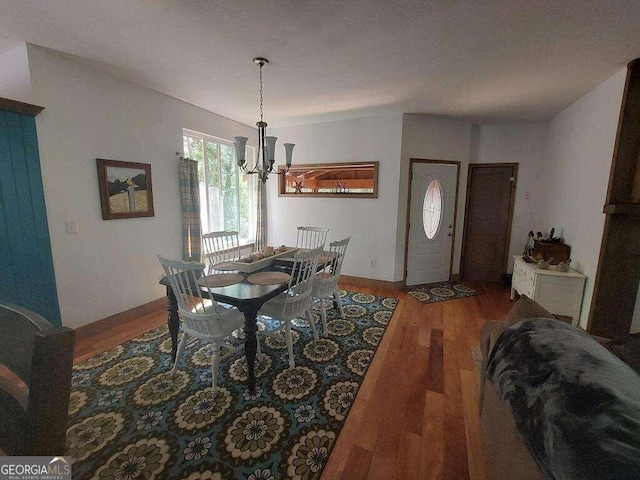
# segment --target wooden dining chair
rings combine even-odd
[[[303,226],[299,226],[297,229],[297,234],[296,247],[302,249],[314,249],[320,247],[324,247],[326,240],[327,234],[329,230],[321,227]]]
[[[232,332],[242,327],[244,323],[244,315],[235,307],[224,308],[211,299],[205,298],[203,291],[198,284],[199,280],[202,287],[209,288],[208,280],[204,275],[205,264],[166,259],[158,255],[159,260],[163,267],[177,301],[183,336],[177,350],[175,361],[172,372],[176,372],[179,360],[184,350],[188,335],[211,342],[212,346],[212,394],[217,393],[217,380],[219,363],[225,356],[220,356],[221,346],[229,347],[232,354],[243,346],[233,347],[223,340],[230,336]]]
[[[8,304],[0,305],[0,449],[7,455],[34,456],[60,456],[64,455],[73,362],[75,331],[65,327],[55,327],[41,316],[24,308]]]
[[[314,320],[310,311],[312,303],[311,293],[313,286],[313,278],[317,269],[318,259],[324,247],[319,247],[312,250],[294,253],[293,260],[292,273],[289,281],[287,290],[281,294],[266,302],[260,310],[260,314],[281,322],[281,326],[268,334],[279,332],[284,326],[289,359],[289,366],[293,368],[295,363],[291,330],[291,320],[298,317],[305,315],[311,326],[314,337],[317,341],[318,336]]]
[[[208,269],[210,273],[217,271],[226,271],[235,270],[235,267],[229,262],[238,261],[241,257],[241,253],[238,234],[238,231],[218,231],[203,235],[204,258],[208,263],[209,267]]]
[[[313,282],[312,296],[314,300],[318,300],[320,304],[320,309],[324,336],[328,336],[325,300],[333,298],[338,307],[340,318],[344,318],[344,313],[341,298],[338,293],[339,291],[338,282],[342,266],[350,240],[350,236],[342,240],[336,241],[330,243],[329,250],[322,255],[320,260],[321,264],[319,267],[321,271],[315,275]]]

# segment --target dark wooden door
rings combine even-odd
[[[462,275],[465,280],[476,281],[499,282],[506,271],[517,170],[517,164],[480,164],[469,166],[466,215],[463,246]]]

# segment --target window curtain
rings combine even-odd
[[[182,157],[180,159],[180,187],[182,210],[183,250],[183,260],[200,262],[202,257],[202,231],[200,213],[199,182],[198,181],[198,161]]]
[[[262,182],[258,175],[256,175],[254,183],[255,187],[254,191],[256,200],[256,227],[255,250],[258,251],[262,251],[267,244],[267,213],[266,184]]]

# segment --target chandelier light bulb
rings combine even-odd
[[[272,163],[274,162],[275,156],[275,147],[277,139],[277,137],[271,136],[267,136],[265,137],[267,156],[267,160],[268,160]]]
[[[245,165],[245,159],[246,145],[249,137],[237,136],[233,138],[235,139],[234,144],[236,148],[236,156],[239,166]]]
[[[292,155],[295,144],[291,143],[284,143],[286,162],[287,171],[291,166],[292,162]]]

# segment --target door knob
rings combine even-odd
[[[452,237],[453,235],[452,231],[451,233],[450,231],[448,234],[449,237]]]

